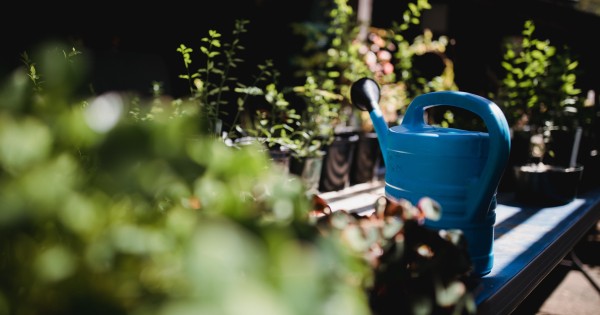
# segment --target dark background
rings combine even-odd
[[[581,73],[578,77],[578,86],[585,91],[598,88],[600,81],[597,74],[600,70],[600,59],[595,47],[596,37],[600,32],[600,1],[590,0],[465,0],[458,1],[445,0],[430,0],[434,8],[424,12],[422,24],[434,31],[434,37],[445,34],[454,41],[448,48],[447,54],[454,61],[455,79],[459,89],[485,96],[487,92],[495,88],[496,81],[500,79],[502,74],[501,63],[504,39],[511,36],[519,36],[527,19],[533,20],[536,27],[534,36],[540,39],[547,39],[558,48],[568,45],[574,55],[580,62],[579,68]],[[403,1],[391,1],[373,0],[373,25],[378,26],[389,26],[391,21],[397,18],[405,5]]]
[[[170,0],[154,5],[151,1],[138,3],[109,1],[81,2],[77,4],[36,4],[20,3],[13,9],[2,11],[0,19],[1,62],[0,71],[2,77],[22,65],[20,54],[25,51],[31,55],[38,47],[47,42],[56,40],[69,43],[76,43],[93,62],[90,78],[97,93],[109,90],[134,90],[146,93],[150,90],[152,81],[163,81],[166,93],[177,95],[187,92],[187,82],[177,78],[185,70],[180,53],[176,51],[180,44],[194,48],[192,69],[201,68],[199,48],[203,37],[207,37],[209,29],[214,29],[223,35],[223,41],[228,41],[236,19],[249,19],[248,32],[242,36],[242,44],[247,49],[240,55],[248,69],[241,69],[237,72],[256,72],[256,65],[272,58],[280,68],[285,68],[288,63],[288,56],[302,48],[302,40],[293,39],[290,23],[310,18],[313,7],[309,1],[239,0],[200,1]]]
[[[241,56],[246,61],[238,76],[243,80],[254,72],[257,64],[271,58],[282,72],[283,81],[293,82],[290,63],[291,56],[300,52],[305,39],[292,34],[290,23],[321,19],[324,11],[319,0],[247,0],[191,1],[172,0],[156,4],[106,1],[51,4],[16,3],[13,8],[4,8],[0,14],[0,30],[1,52],[0,75],[5,76],[21,65],[20,54],[25,51],[32,52],[46,40],[54,39],[78,43],[92,63],[90,79],[97,93],[110,90],[134,90],[148,94],[153,80],[163,82],[166,93],[176,96],[186,93],[188,85],[177,76],[184,71],[181,57],[176,49],[181,43],[196,50],[191,59],[201,60],[198,50],[201,38],[207,36],[209,28],[217,30],[227,39],[236,19],[243,18],[251,21],[242,41],[247,50]],[[561,0],[552,1],[536,0],[430,0],[434,9],[425,12],[422,25],[432,29],[435,35],[446,35],[454,40],[447,53],[453,59],[457,85],[462,90],[483,95],[494,88],[499,76],[503,37],[520,34],[525,19],[534,19],[537,37],[550,39],[552,44],[558,47],[567,43],[579,60],[582,73],[578,78],[578,84],[584,91],[597,88],[600,80],[596,74],[600,69],[595,39],[600,29],[600,18],[577,1]],[[408,1],[373,0],[373,26],[386,27],[394,20],[398,21]],[[419,66],[436,68],[435,61],[425,61]],[[349,1],[356,8],[357,0]]]

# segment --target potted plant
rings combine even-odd
[[[325,22],[309,22],[302,24],[295,24],[295,30],[306,37],[307,41],[303,52],[294,59],[295,64],[298,69],[297,75],[306,79],[304,86],[298,86],[296,90],[305,102],[304,112],[305,126],[325,144],[319,190],[324,191],[340,190],[349,185],[349,177],[353,156],[358,138],[356,128],[349,123],[352,112],[352,107],[349,101],[348,92],[352,81],[358,79],[362,73],[367,73],[368,69],[361,59],[356,46],[351,43],[358,33],[358,29],[353,8],[344,0],[336,0],[327,3]],[[320,41],[313,41],[317,37]]]
[[[239,81],[232,71],[238,67],[243,60],[237,55],[244,49],[240,41],[242,35],[247,32],[248,20],[236,20],[232,34],[233,38],[229,41],[223,42],[221,33],[215,30],[209,30],[208,36],[201,39],[202,43],[200,51],[204,58],[204,64],[196,70],[191,69],[192,60],[191,55],[193,49],[182,44],[176,49],[182,56],[185,69],[185,73],[178,76],[186,81],[189,87],[189,95],[186,100],[196,102],[201,114],[200,119],[204,120],[204,125],[208,128],[207,132],[218,138],[226,137],[228,131],[232,131],[237,122],[236,112],[243,108],[243,102],[237,99],[234,89]],[[224,120],[226,115],[229,119]]]
[[[280,73],[270,59],[257,66],[258,73],[254,75],[250,84],[245,84],[232,73],[244,61],[239,54],[244,48],[241,44],[241,35],[247,32],[246,26],[250,21],[237,19],[231,41],[224,41],[221,34],[214,30],[209,31],[209,36],[202,38],[203,45],[200,50],[205,60],[204,66],[195,71],[190,70],[192,49],[182,45],[176,50],[182,54],[186,73],[179,76],[188,82],[190,90],[189,101],[197,102],[203,117],[212,131],[217,125],[217,135],[230,145],[237,147],[257,143],[262,150],[268,152],[272,160],[287,172],[289,168],[289,161],[291,154],[302,150],[298,134],[300,116],[285,97],[292,93],[291,89],[281,87],[279,83]]]
[[[238,83],[239,87],[234,90],[245,96],[237,102],[244,105],[238,108],[235,121],[239,121],[231,132],[235,132],[242,141],[251,139],[264,145],[268,150],[273,161],[282,166],[285,172],[289,171],[290,165],[290,157],[297,154],[301,149],[297,134],[301,128],[300,116],[287,99],[288,95],[294,93],[289,89],[281,89],[279,85],[279,78],[280,74],[271,60],[266,60],[264,64],[258,65],[259,72],[251,86],[244,86]]]
[[[297,26],[297,30],[310,39],[301,58],[296,59],[301,75],[309,73],[314,77],[318,87],[340,96],[334,110],[337,114],[334,121],[328,122],[328,126],[336,126],[339,134],[359,134],[359,139],[356,148],[346,151],[353,152],[352,157],[340,160],[351,161],[350,185],[372,180],[377,167],[382,175],[380,150],[368,114],[358,111],[349,104],[349,88],[351,83],[362,77],[374,78],[382,88],[381,104],[384,110],[386,119],[391,125],[399,123],[403,110],[412,98],[422,93],[433,91],[457,89],[454,79],[453,63],[444,53],[449,40],[444,36],[434,41],[432,32],[426,30],[411,41],[405,33],[414,25],[419,25],[421,18],[421,12],[432,7],[427,0],[421,0],[408,4],[400,24],[395,22],[391,29],[370,28],[365,39],[359,38],[359,23],[352,9],[345,0],[338,0],[329,2],[331,8],[325,23]],[[427,55],[437,56],[444,66],[442,72],[430,77],[415,66],[417,59]],[[442,111],[443,115],[431,114],[432,123],[451,125],[451,116]],[[346,168],[338,165],[340,170]]]
[[[521,38],[507,44],[502,63],[505,73],[498,90],[497,99],[503,108],[511,126],[513,147],[505,177],[507,181],[514,180],[519,199],[531,201],[565,202],[574,199],[584,168],[577,163],[581,133],[581,124],[578,113],[583,107],[583,101],[581,90],[575,87],[578,62],[571,57],[567,47],[560,51],[547,40],[538,39],[533,35],[535,28],[533,21],[527,20],[524,25]]]
[[[388,125],[392,126],[400,123],[405,110],[412,98],[426,92],[458,89],[454,81],[454,73],[452,60],[446,56],[445,51],[448,44],[448,38],[443,35],[434,41],[432,32],[426,29],[411,41],[404,35],[411,26],[420,22],[421,11],[432,8],[427,1],[418,1],[414,6],[410,6],[403,14],[404,18],[403,22],[399,24],[394,21],[392,29],[383,29],[371,27],[365,43],[356,42],[363,47],[359,49],[365,52],[364,59],[373,75],[373,79],[381,86],[381,96],[380,103],[384,117]],[[354,161],[356,182],[366,181],[373,173],[373,166],[382,161],[370,117],[367,112],[355,110],[355,115],[359,118],[363,143],[376,150],[376,156],[366,150],[358,150]],[[432,55],[443,63],[442,71],[432,76],[428,76],[415,64],[417,60],[426,55]],[[448,109],[433,109],[428,111],[430,123],[450,127],[454,122]],[[377,158],[366,158],[360,155],[369,154]],[[444,115],[437,115],[437,111]]]
[[[381,86],[381,106],[385,120],[390,126],[399,123],[401,109],[406,105],[406,88],[404,82],[396,82],[395,68],[392,57],[395,49],[394,43],[386,38],[387,30],[378,28],[370,27],[364,41],[355,40],[354,44],[359,46],[363,60],[368,67],[371,75]],[[350,184],[354,185],[371,181],[375,179],[382,179],[385,173],[385,167],[381,150],[372,122],[367,112],[358,111],[354,108],[352,124],[357,126],[359,138],[352,162],[350,177]]]
[[[294,89],[303,100],[305,105],[302,109],[301,129],[296,135],[296,144],[298,149],[293,159],[295,167],[302,169],[305,175],[312,174],[311,178],[317,181],[317,190],[323,192],[343,189],[348,183],[348,179],[352,154],[357,138],[352,130],[342,133],[338,127],[342,97],[335,92],[319,86],[314,76],[308,74],[304,85]]]

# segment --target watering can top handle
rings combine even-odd
[[[510,150],[510,133],[507,121],[501,109],[493,102],[480,96],[465,92],[453,91],[440,91],[423,94],[417,97],[412,101],[405,114],[402,125],[409,129],[420,127],[426,124],[424,120],[424,112],[426,108],[433,106],[447,105],[464,109],[474,113],[483,119],[488,131],[490,141],[488,159],[481,176],[480,183],[474,183],[470,188],[469,195],[473,197],[470,209],[469,208],[466,214],[472,218],[476,216],[483,216],[487,213],[476,213],[478,209],[489,207],[490,200],[485,196],[493,196],[497,187],[494,185],[480,185],[481,182],[486,183],[498,183],[505,168]]]
[[[508,125],[504,115],[498,106],[491,101],[477,95],[466,92],[452,91],[439,91],[423,94],[418,96],[412,101],[405,114],[403,122],[408,127],[413,127],[426,125],[424,115],[424,111],[429,107],[446,105],[461,108],[472,112],[482,118],[490,133],[494,132],[493,129],[506,129],[508,132]]]

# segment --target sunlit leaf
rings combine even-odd
[[[440,219],[442,210],[443,210],[440,204],[436,201],[430,198],[425,197],[425,198],[420,199],[418,203],[418,207],[422,210],[425,215],[426,218],[430,220],[436,221]]]
[[[439,305],[443,307],[451,306],[457,304],[460,299],[465,295],[466,291],[466,287],[464,283],[457,281],[452,281],[448,286],[444,287],[438,282],[436,285],[436,300]]]
[[[76,264],[74,255],[69,249],[59,245],[44,250],[39,256],[35,258],[35,264],[37,275],[43,282],[54,282],[62,280],[72,275],[76,270]]]
[[[28,118],[22,121],[16,121],[4,115],[0,117],[0,164],[7,170],[14,172],[19,172],[38,163],[47,157],[50,152],[53,141],[49,128],[35,118]]]

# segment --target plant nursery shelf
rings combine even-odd
[[[594,189],[581,194],[572,201],[564,205],[547,207],[525,206],[514,201],[514,193],[498,194],[497,218],[494,228],[494,264],[490,273],[484,277],[472,279],[478,314],[511,314],[536,287],[571,251],[576,244],[600,219],[600,189]],[[384,182],[374,182],[358,187],[351,187],[341,191],[324,193],[320,195],[333,210],[343,210],[361,213],[371,211],[376,198],[384,195]]]

